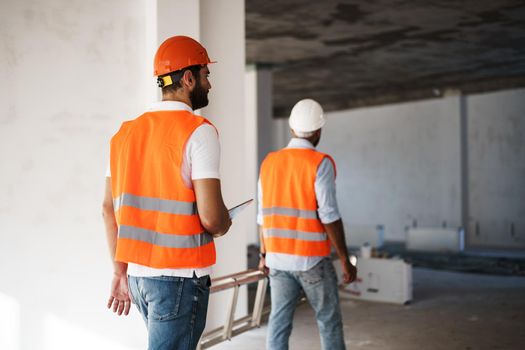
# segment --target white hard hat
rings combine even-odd
[[[310,99],[303,99],[296,103],[291,112],[289,120],[289,127],[295,131],[302,132],[308,132],[315,131],[323,127],[327,119],[324,117],[323,110],[320,104],[314,100]]]

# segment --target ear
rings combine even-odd
[[[183,75],[181,79],[182,82],[184,86],[188,87],[188,88],[193,86],[195,83],[195,78],[190,70],[186,70]]]

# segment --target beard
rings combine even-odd
[[[208,97],[208,91],[203,88],[199,80],[197,80],[197,83],[193,91],[190,92],[190,100],[192,104],[192,109],[196,110],[200,109],[208,105],[209,102]]]

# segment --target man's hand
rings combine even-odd
[[[113,308],[113,312],[117,313],[119,316],[123,314],[128,316],[131,305],[131,300],[129,295],[128,282],[128,278],[126,274],[121,274],[115,273],[112,281],[111,288],[111,293],[107,305],[108,310],[109,309]]]
[[[343,270],[343,283],[348,284],[352,282],[356,279],[357,273],[356,267],[349,262],[348,253],[346,245],[344,229],[343,224],[341,218],[329,224],[322,223],[330,240],[334,247],[341,262]]]
[[[352,283],[356,279],[357,275],[357,270],[355,266],[350,263],[348,259],[344,259],[346,260],[342,260],[343,274],[343,283],[346,284]]]
[[[269,271],[269,269],[265,264],[265,257],[262,257],[261,255],[259,262],[258,269],[264,273],[266,275],[268,275]]]
[[[111,287],[111,293],[107,305],[108,309],[113,307],[113,311],[118,313],[118,315],[128,315],[130,307],[130,300],[128,288],[127,269],[127,264],[125,263],[115,261],[115,254],[117,242],[118,228],[114,212],[111,184],[111,178],[106,176],[106,182],[105,193],[102,207],[102,211],[106,229],[106,234],[110,255],[114,270],[114,275]]]

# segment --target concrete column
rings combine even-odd
[[[281,118],[277,119],[273,117],[273,74],[272,67],[265,65],[257,65],[257,106],[258,116],[257,120],[258,130],[258,163],[259,165],[269,152],[277,150],[285,146],[288,142],[290,138],[290,133],[287,118]]]
[[[257,194],[258,162],[258,129],[257,125],[258,121],[258,114],[257,79],[257,71],[255,66],[251,65],[246,67],[245,82],[245,141],[247,177],[250,182],[249,187],[254,196],[255,202]],[[258,244],[258,240],[256,220],[256,214],[257,202],[248,209],[249,220],[251,221],[251,231],[247,235],[247,244]]]
[[[283,118],[277,119],[273,118],[273,76],[272,67],[267,65],[251,65],[246,67],[245,84],[246,120],[250,122],[247,126],[251,137],[246,141],[248,151],[255,155],[255,162],[252,177],[254,179],[253,188],[256,192],[256,182],[258,177],[260,165],[262,161],[268,153],[284,147],[290,139],[290,135],[287,118]],[[259,244],[257,232],[248,237],[248,244]],[[256,213],[253,207],[254,212],[253,217],[255,222]]]
[[[258,150],[257,154],[258,168],[267,154],[276,149],[276,140],[278,139],[278,135],[275,131],[275,122],[273,118],[273,114],[272,87],[273,83],[271,67],[260,65],[254,66],[256,78],[255,84],[256,88],[257,116],[257,132]]]
[[[245,46],[244,21],[244,0],[200,0],[200,41],[206,47],[211,58],[219,62],[210,66],[211,75],[210,105],[203,110],[202,114],[213,122],[219,131],[221,143],[221,178],[225,203],[230,207],[255,196],[252,177],[255,159],[254,155],[249,153],[245,143],[250,140],[246,138],[247,124],[245,117],[244,98]],[[227,236],[216,240],[218,257],[214,275],[219,276],[245,270],[247,266],[246,254],[247,238],[253,228],[253,217],[242,212],[235,220]],[[227,305],[232,291],[218,293],[211,298],[207,324],[207,328],[211,329],[223,323],[226,316],[224,306]],[[246,290],[242,289],[238,298],[237,315],[246,315],[247,307]]]
[[[465,233],[467,247],[469,244],[470,226],[470,214],[469,205],[470,201],[469,196],[469,170],[468,163],[469,165],[468,150],[468,112],[466,100],[466,96],[460,94],[459,99],[460,134],[460,148],[461,170],[461,223]]]
[[[278,136],[275,130],[275,123],[272,117],[272,74],[271,67],[255,65],[246,66],[245,83],[246,120],[249,121],[250,138],[246,140],[247,147],[254,158],[254,162],[251,169],[252,187],[255,194],[257,190],[257,182],[260,165],[267,153],[275,149],[275,140]],[[254,233],[248,237],[248,244],[259,244],[259,241],[256,228],[256,205],[253,210]]]

